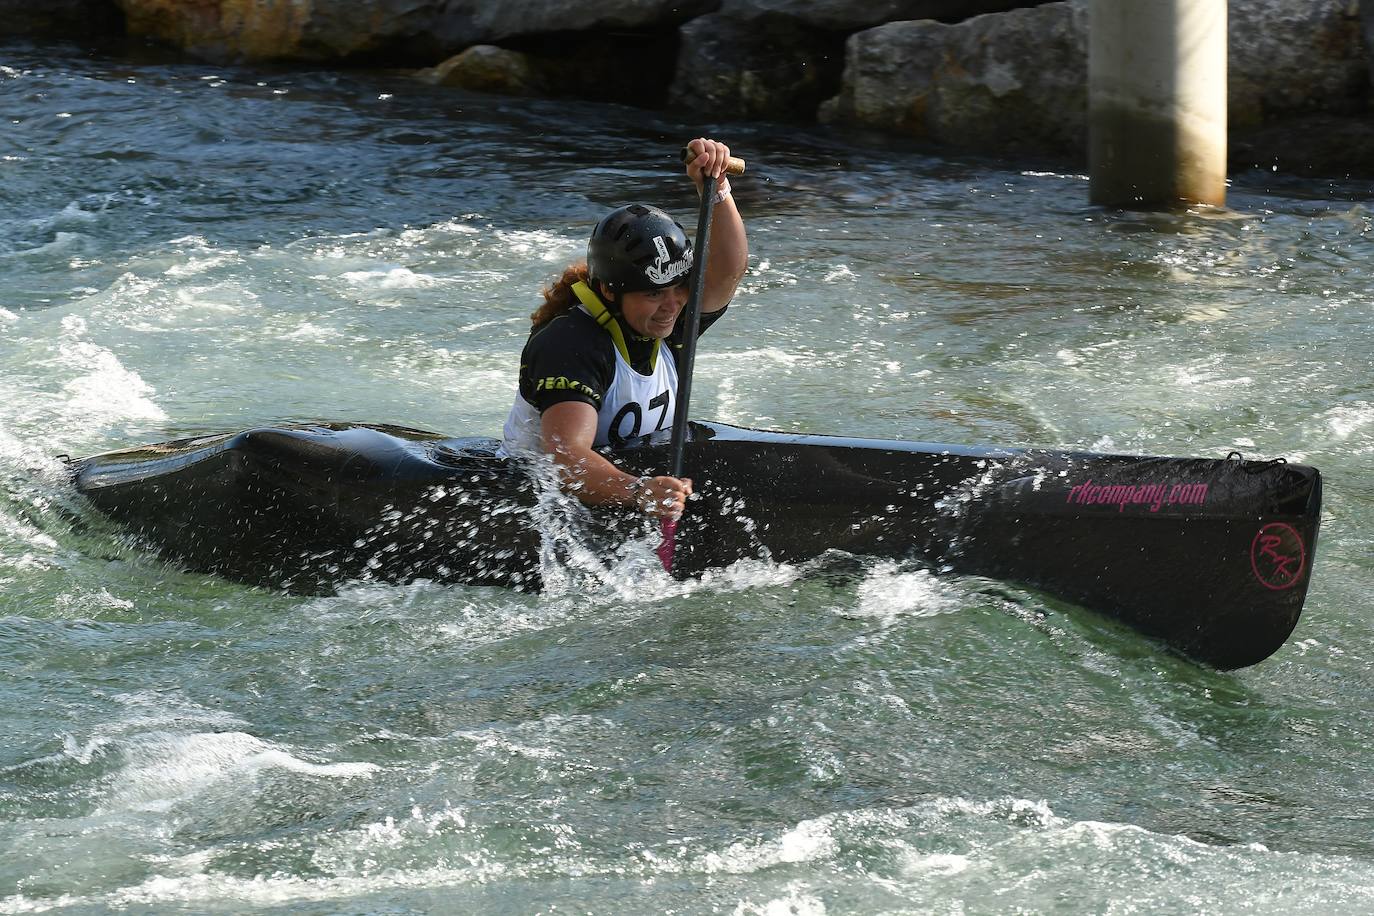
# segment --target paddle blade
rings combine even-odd
[[[674,558],[677,526],[677,520],[664,518],[661,522],[662,541],[657,549],[657,554],[665,570],[671,573]]]

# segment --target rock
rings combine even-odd
[[[1370,81],[1370,56],[1363,41],[1356,0],[1248,0],[1229,4],[1228,117],[1232,127],[1251,127],[1298,113],[1322,111],[1353,112],[1362,110]],[[1374,0],[1366,0],[1366,6],[1374,6]]]
[[[435,7],[434,26],[443,39],[461,46],[477,42],[496,42],[526,36],[559,33],[584,33],[590,35],[611,31],[670,31],[688,20],[715,10],[721,0],[505,0],[501,3],[490,0],[437,0],[428,5]]]
[[[104,35],[122,35],[124,30],[123,17],[114,0],[46,0],[40,3],[33,0],[0,0],[0,21],[6,36],[81,37]]]
[[[434,84],[509,95],[536,95],[545,90],[545,82],[528,55],[489,45],[476,45],[430,69],[421,71],[418,75],[423,79]]]
[[[503,94],[571,98],[615,103],[647,108],[660,108],[666,103],[666,92],[672,73],[676,43],[673,34],[662,36],[648,36],[627,44],[617,35],[588,36],[577,43],[564,40],[525,41],[519,49],[477,45],[431,69],[417,71],[416,76],[429,82]]]
[[[580,32],[591,36],[617,30],[673,32],[680,23],[715,8],[720,0],[508,0],[498,3],[487,0],[118,0],[128,17],[130,34],[150,37],[210,59],[355,60],[414,62],[416,58],[438,60],[477,44],[510,44],[510,39]]]
[[[737,20],[782,19],[821,30],[851,32],[891,22],[933,19],[945,22],[958,22],[982,14],[1038,5],[1048,0],[872,0],[865,2],[850,0],[724,0],[720,12]]]
[[[897,22],[853,34],[848,43],[841,94],[823,104],[818,115],[824,123],[851,125],[910,136],[957,148],[985,151],[1028,150],[1082,155],[1086,134],[1087,0],[1073,0],[975,18],[953,26],[929,21]]]
[[[1371,84],[1374,84],[1374,0],[1364,0],[1360,6],[1365,53]]]
[[[126,17],[128,31],[131,36],[151,38],[205,58],[216,59],[291,59],[332,56],[343,57],[356,49],[356,42],[322,49],[314,55],[306,53],[301,45],[316,9],[310,0],[290,0],[261,4],[248,0],[119,0]]]
[[[757,23],[718,14],[699,17],[682,27],[677,67],[669,93],[670,105],[691,110],[712,112],[731,119],[812,120],[819,103],[837,90],[844,59],[843,38],[787,20],[776,21],[770,28],[759,28]]]

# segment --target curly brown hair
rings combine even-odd
[[[566,267],[561,276],[542,291],[544,302],[530,317],[534,329],[538,329],[556,317],[566,312],[578,304],[578,300],[571,287],[578,282],[589,282],[588,265],[584,262],[577,262]]]

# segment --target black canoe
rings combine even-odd
[[[698,494],[680,528],[675,573],[688,575],[749,556],[804,562],[834,548],[858,555],[919,559],[933,568],[1021,583],[1121,621],[1205,663],[1224,669],[1254,664],[1276,651],[1294,630],[1307,590],[1319,524],[1321,477],[1315,468],[1280,461],[1126,456],[1030,449],[982,448],[757,431],[718,423],[693,423],[685,461]],[[129,449],[73,462],[75,485],[96,507],[189,568],[256,584],[313,592],[353,579],[431,580],[537,588],[540,583],[540,487],[525,463],[497,456],[495,439],[455,438],[395,426],[286,424]],[[639,439],[615,455],[618,462],[639,472],[662,472],[670,457],[666,436]],[[645,524],[623,513],[603,513],[609,530]]]

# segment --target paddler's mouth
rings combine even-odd
[[[665,338],[672,332],[681,313],[681,307],[668,310],[662,310],[652,313],[645,321],[645,329],[650,337]]]

